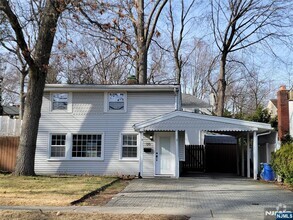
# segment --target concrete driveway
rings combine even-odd
[[[184,177],[177,179],[162,178],[144,179],[135,179],[120,193],[115,196],[106,206],[109,207],[145,207],[144,213],[160,213],[181,214],[191,216],[195,219],[199,218],[240,219],[264,219],[264,209],[269,208],[276,209],[277,206],[287,207],[292,212],[293,202],[293,194],[291,191],[282,189],[274,184],[260,183],[260,182],[244,178],[225,176],[201,176],[197,177]]]

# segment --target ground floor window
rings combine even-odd
[[[122,158],[137,158],[137,134],[123,134],[122,137]]]
[[[65,157],[66,139],[66,135],[64,134],[52,134],[51,137],[51,157]]]
[[[72,138],[72,157],[74,158],[78,158],[89,157],[94,158],[92,157],[100,158],[102,153],[102,135],[100,134],[74,134]]]

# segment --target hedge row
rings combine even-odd
[[[291,142],[292,143],[287,143],[281,146],[281,148],[272,154],[272,166],[274,170],[285,182],[291,184],[289,185],[293,185],[293,143]]]

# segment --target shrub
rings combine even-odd
[[[280,149],[273,153],[272,154],[272,166],[275,172],[283,179],[288,183],[291,185],[293,185],[293,143],[287,143],[283,145],[282,145]]]

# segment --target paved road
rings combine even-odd
[[[228,219],[229,217],[243,219],[264,219],[264,208],[275,208],[280,204],[289,207],[293,207],[293,193],[288,190],[284,190],[279,187],[272,184],[261,183],[250,179],[236,177],[204,176],[199,177],[187,177],[176,179],[165,179],[160,178],[148,179],[135,179],[120,193],[115,196],[105,207],[144,207],[148,210],[170,210],[170,212],[181,209],[180,213],[197,218],[218,218]]]

